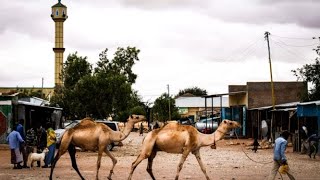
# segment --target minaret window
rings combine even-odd
[[[58,8],[56,11],[56,16],[60,15],[59,14]]]

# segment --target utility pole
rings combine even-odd
[[[44,82],[44,78],[42,76],[42,81],[41,94],[41,98],[44,99],[43,90]]]
[[[169,107],[169,121],[171,121],[171,114],[170,101],[170,95],[169,84],[167,85],[168,93],[168,99],[169,105],[168,103]]]
[[[269,64],[270,70],[271,84],[272,100],[272,107],[274,111],[275,109],[275,102],[274,91],[274,87],[272,73],[272,68],[271,59],[270,50],[269,37],[270,33],[266,31],[265,34],[265,39],[267,40],[268,50]],[[273,115],[272,113],[271,120],[271,125],[270,136],[272,140],[272,142],[274,142],[273,133]]]
[[[268,50],[269,64],[270,70],[271,84],[272,100],[272,105],[274,111],[275,108],[275,99],[274,90],[274,86],[272,72],[272,68],[271,59],[270,50],[269,37],[270,33],[269,32],[265,32],[265,39],[267,40]]]

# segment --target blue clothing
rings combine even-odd
[[[56,144],[52,144],[48,147],[49,151],[45,158],[45,164],[46,166],[51,165],[52,165],[53,159],[54,161],[54,157],[56,146]]]
[[[19,123],[17,126],[17,130],[20,134],[23,140],[25,140],[25,137],[24,130],[23,126]]]
[[[287,159],[285,155],[285,151],[287,146],[287,140],[286,140],[282,137],[280,137],[275,140],[274,153],[274,160],[278,161],[282,161],[284,160],[286,161]]]
[[[7,136],[7,140],[9,143],[10,149],[13,149],[20,148],[20,143],[24,142],[24,141],[21,136],[20,133],[14,130]]]

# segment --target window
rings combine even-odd
[[[56,11],[56,16],[60,15],[59,14],[58,8]]]

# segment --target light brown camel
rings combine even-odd
[[[117,161],[113,155],[107,150],[107,145],[113,142],[118,142],[123,140],[128,136],[132,129],[135,123],[146,120],[145,116],[139,115],[132,115],[127,119],[127,123],[123,131],[114,131],[106,125],[102,123],[97,123],[90,118],[86,118],[82,120],[79,124],[74,127],[67,130],[64,134],[61,140],[61,144],[57,154],[55,157],[51,167],[50,178],[51,180],[52,178],[53,171],[57,162],[62,155],[68,150],[71,158],[72,166],[76,171],[81,178],[84,179],[80,173],[77,166],[75,157],[76,151],[75,147],[79,147],[84,150],[94,151],[98,150],[98,155],[96,175],[96,179],[98,179],[98,174],[101,162],[101,157],[103,152],[112,159],[113,165],[107,178],[110,179]]]
[[[133,173],[135,169],[142,160],[148,158],[147,172],[148,172],[153,180],[155,179],[152,170],[152,164],[155,157],[158,151],[164,151],[170,153],[182,154],[179,164],[177,168],[177,172],[175,178],[176,180],[179,178],[179,174],[186,159],[190,152],[194,154],[199,164],[201,169],[205,175],[206,179],[210,179],[206,172],[205,167],[202,162],[199,151],[201,147],[208,146],[212,146],[212,148],[215,148],[215,143],[224,137],[224,135],[232,129],[242,127],[238,122],[229,120],[223,120],[220,124],[216,131],[212,134],[206,134],[200,133],[197,129],[192,126],[188,125],[183,125],[176,123],[170,123],[159,129],[155,129],[147,134],[143,142],[142,148],[140,153],[136,160],[132,164],[131,171],[127,180],[131,180]]]

